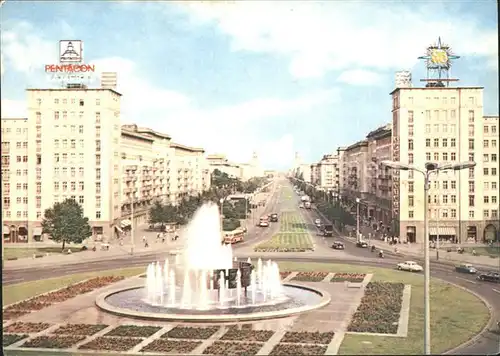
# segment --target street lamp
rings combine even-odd
[[[399,162],[389,161],[382,161],[382,164],[392,169],[398,170],[409,171],[411,170],[422,173],[424,177],[424,354],[429,355],[431,354],[430,332],[431,332],[430,325],[430,263],[429,246],[428,223],[428,213],[427,209],[429,188],[430,188],[429,180],[431,173],[436,173],[440,171],[451,170],[457,171],[474,167],[477,163],[473,162],[461,162],[457,164],[448,164],[440,165],[436,163],[426,163],[424,169],[423,169]]]
[[[357,241],[361,240],[360,239],[360,216],[359,207],[360,199],[358,198],[356,198],[357,210],[357,222],[356,220],[357,228]]]

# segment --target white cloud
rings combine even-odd
[[[27,118],[27,109],[26,102],[21,100],[1,99],[1,118]]]
[[[428,45],[440,36],[463,56],[474,55],[496,58],[498,54],[497,29],[483,30],[479,28],[480,22],[463,16],[454,18],[444,7],[437,4],[412,4],[406,7],[394,4],[389,7],[384,7],[377,3],[360,5],[352,2],[255,2],[248,2],[208,4],[204,2],[183,2],[178,5],[190,15],[191,22],[200,25],[216,24],[219,30],[230,37],[232,49],[264,53],[271,53],[290,57],[290,72],[297,77],[317,77],[330,70],[341,70],[357,68],[388,69],[396,69],[412,67]]]
[[[357,69],[355,70],[348,70],[341,73],[337,79],[337,81],[348,84],[352,85],[365,86],[369,86],[378,85],[383,83],[384,78],[379,74],[375,72],[366,70]]]

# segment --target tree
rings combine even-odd
[[[151,207],[149,211],[149,219],[148,223],[153,225],[159,223],[163,224],[164,223],[163,216],[163,206],[161,202],[160,201],[156,201]]]
[[[92,231],[88,222],[88,218],[83,216],[83,209],[74,199],[67,199],[60,203],[55,203],[52,207],[45,210],[42,225],[42,231],[51,236],[51,239],[57,242],[62,242],[62,250],[64,250],[66,242],[80,243],[85,239],[92,235]]]

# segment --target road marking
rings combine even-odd
[[[500,294],[500,290],[499,290],[492,288],[492,290]]]
[[[462,277],[457,277],[455,278],[460,279],[473,284],[477,284],[477,282],[473,281],[470,280]]]

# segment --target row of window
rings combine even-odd
[[[439,215],[440,218],[456,218],[457,216],[457,210],[455,209],[442,209],[436,210],[435,208],[436,212],[435,210],[430,218],[435,218]],[[497,209],[488,210],[490,209],[486,209],[484,210],[483,211],[483,217],[486,218],[496,219],[499,217]],[[414,211],[409,209],[408,213],[408,217],[411,219],[415,218],[414,217]],[[468,214],[469,218],[473,218],[475,217],[474,210],[470,210]]]
[[[471,208],[475,206],[475,195],[471,194],[468,197],[468,204]],[[408,198],[408,207],[411,207],[410,208],[415,206],[415,199],[413,195],[409,195]],[[432,200],[434,204],[440,204],[438,195],[434,195]],[[444,204],[448,204],[448,196],[443,194],[442,199],[442,203]],[[450,203],[455,205],[456,201],[456,195],[451,195],[450,198]],[[492,203],[496,203],[497,201],[497,197],[495,196],[491,196]],[[484,200],[485,203],[489,203],[489,199],[485,199],[488,197],[485,197]],[[429,194],[428,199],[428,203],[431,203],[431,197]]]
[[[84,106],[85,102],[85,100],[83,99],[71,98],[69,102],[67,98],[60,99],[58,98],[54,98],[54,104],[58,104],[63,103],[61,104],[66,105],[69,103],[73,105],[75,105]],[[98,98],[95,99],[95,104],[96,106],[100,106],[101,102],[102,101]],[[39,106],[42,102],[42,99],[37,97],[36,101]]]
[[[28,128],[16,128],[15,134],[26,134],[28,132]],[[12,128],[1,128],[1,132],[2,134],[6,133],[10,133],[12,132]]]

